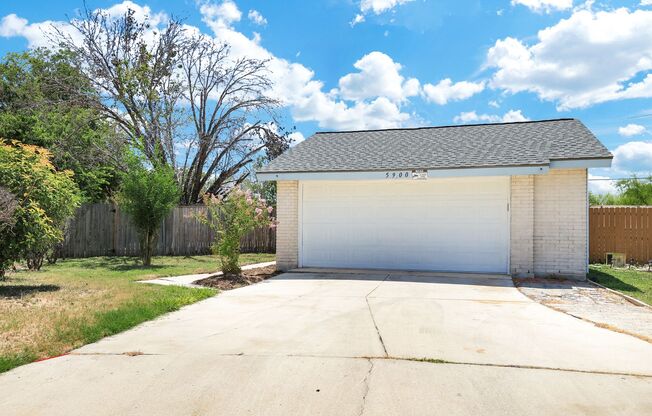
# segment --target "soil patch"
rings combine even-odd
[[[263,267],[247,270],[242,270],[239,275],[220,275],[212,276],[194,282],[194,284],[224,290],[230,290],[246,286],[263,281],[279,274],[274,264],[270,266]]]

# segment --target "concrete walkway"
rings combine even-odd
[[[198,274],[175,276],[159,278],[155,279],[138,281],[138,283],[142,283],[164,285],[173,285],[177,286],[201,288],[202,286],[194,284],[194,282],[210,277],[220,276],[224,273],[220,272]],[[277,264],[273,260],[272,262],[268,262],[246,265],[241,267],[242,270],[249,270],[257,268],[271,266]]]
[[[63,415],[82,414],[105,415],[385,415],[635,415],[652,414],[652,344],[624,334],[613,332],[548,308],[527,298],[512,285],[511,279],[440,276],[392,272],[374,274],[287,273],[258,284],[226,292],[126,332],[76,350],[70,355],[24,366],[0,376],[0,407],[3,415]]]

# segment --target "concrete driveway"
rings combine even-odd
[[[521,295],[507,278],[374,272],[369,274],[286,273],[263,283],[227,292],[128,331],[82,348],[66,356],[25,366],[0,376],[0,407],[3,415],[338,415],[521,415],[580,414],[593,415],[652,414],[652,344],[630,336],[606,330],[538,304]]]

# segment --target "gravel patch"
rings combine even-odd
[[[540,279],[514,279],[515,285],[523,294],[540,303],[554,309],[593,323],[601,327],[628,334],[652,343],[652,308],[635,304],[620,296],[589,282],[581,282],[568,280],[548,279]]]

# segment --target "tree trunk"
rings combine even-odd
[[[141,240],[141,258],[144,266],[151,266],[151,260],[154,250],[154,244],[156,239],[156,235],[154,231],[148,229]]]

